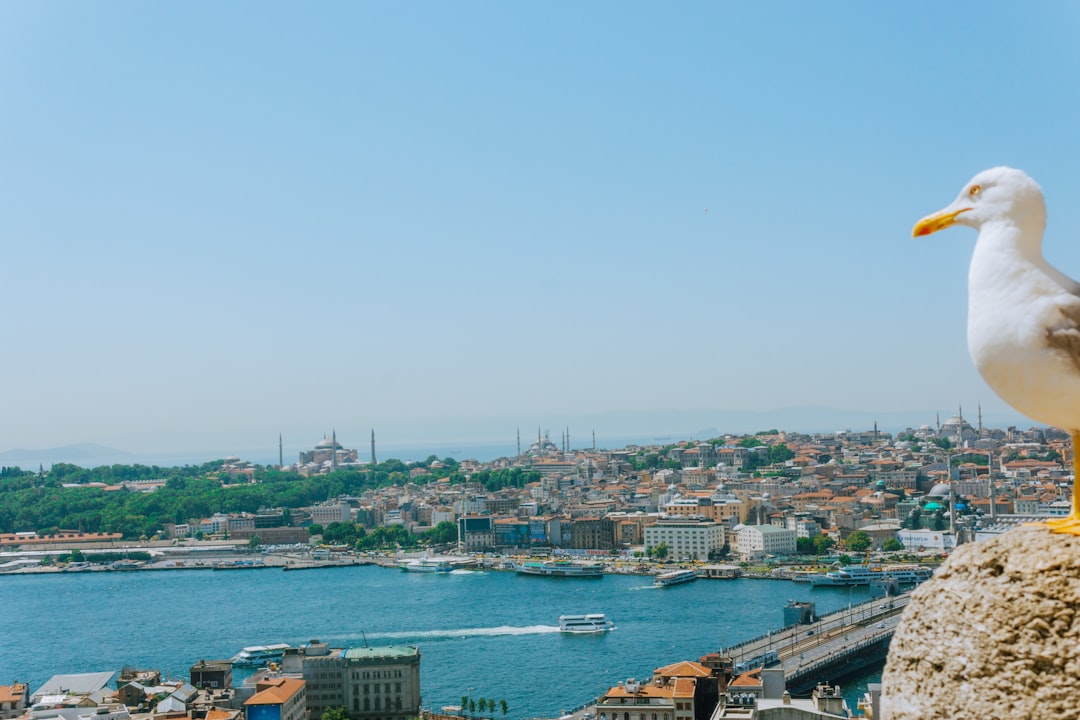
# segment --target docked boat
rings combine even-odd
[[[546,561],[527,561],[515,567],[517,574],[558,577],[603,578],[603,567],[598,563],[581,563],[568,560],[550,560]]]
[[[578,634],[607,632],[615,629],[613,622],[607,620],[604,614],[585,614],[583,615],[563,615],[558,618],[560,631],[566,633]]]
[[[893,580],[901,584],[918,584],[930,578],[932,574],[932,569],[922,566],[891,566],[883,569],[881,572],[886,578]]]
[[[413,559],[402,561],[399,565],[403,571],[422,573],[447,573],[452,571],[453,567],[449,561],[425,558],[423,559]]]
[[[654,579],[654,586],[664,587],[691,582],[698,580],[698,576],[694,570],[690,569],[680,569],[658,574]]]
[[[287,644],[276,644],[244,647],[240,652],[231,659],[233,666],[260,667],[272,662],[280,661],[285,651],[291,647]]]
[[[811,585],[815,587],[822,586],[847,586],[868,585],[872,579],[880,577],[880,573],[876,572],[868,567],[861,565],[853,565],[824,573],[816,575],[810,578]]]

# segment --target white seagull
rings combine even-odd
[[[1012,407],[1036,421],[1068,430],[1072,438],[1074,483],[1070,515],[1044,523],[1054,532],[1080,535],[1080,464],[1076,453],[1080,444],[1080,284],[1050,265],[1043,257],[1041,245],[1046,222],[1046,209],[1041,187],[1022,171],[999,166],[982,172],[969,181],[951,205],[920,220],[914,227],[913,236],[927,235],[956,224],[975,228],[979,233],[968,271],[968,349],[977,368],[990,387]]]

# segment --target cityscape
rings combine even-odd
[[[941,720],[1080,716],[1080,288],[1077,142],[1080,3],[645,2],[381,2],[4,0],[0,5],[0,198],[0,333],[0,720]]]
[[[374,432],[365,453],[342,445],[334,431],[290,462],[264,467],[234,457],[186,468],[132,466],[86,469],[62,464],[48,470],[0,469],[1,498],[25,506],[24,494],[51,488],[73,509],[93,496],[108,504],[124,496],[142,502],[215,489],[215,502],[281,483],[305,493],[305,483],[322,482],[325,493],[359,482],[358,488],[312,502],[180,518],[122,516],[132,525],[85,526],[84,521],[28,527],[32,513],[17,515],[0,503],[0,575],[18,577],[62,574],[66,580],[109,571],[303,569],[328,574],[357,565],[416,573],[549,575],[533,583],[586,583],[590,577],[643,577],[656,586],[738,581],[847,588],[847,609],[818,610],[813,601],[789,601],[773,630],[725,648],[702,647],[697,657],[675,657],[653,669],[653,677],[593,690],[594,699],[569,712],[580,719],[613,718],[623,703],[647,704],[660,720],[733,718],[779,706],[846,718],[851,711],[873,717],[877,686],[850,709],[839,685],[818,683],[822,672],[851,679],[879,668],[907,597],[955,547],[999,535],[1018,524],[1067,514],[1071,489],[1068,435],[1050,428],[989,428],[958,415],[893,434],[871,429],[821,434],[768,430],[738,436],[611,449],[570,449],[567,432],[557,442],[540,433],[513,456],[486,461],[430,457],[423,462],[377,461]],[[499,716],[497,699],[471,697],[439,708],[421,703],[423,643],[333,647],[323,641],[260,647],[256,637],[232,659],[198,659],[183,682],[163,683],[160,669],[126,667],[118,678],[107,668],[55,667],[56,677],[33,689],[27,683],[4,686],[6,718],[173,718],[285,718],[350,717],[356,720]],[[605,633],[618,627],[603,615],[567,615],[554,628],[566,633]],[[113,510],[88,506],[83,510],[108,522]]]

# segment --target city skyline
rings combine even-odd
[[[1080,187],[1067,159],[1075,156],[1079,9],[1070,3],[895,6],[780,2],[763,5],[602,3],[587,6],[354,3],[301,9],[286,3],[80,5],[15,1],[0,7],[0,91],[7,101],[0,127],[10,139],[0,171],[6,353],[0,361],[0,450],[93,443],[137,453],[267,448],[276,456],[278,432],[302,448],[332,430],[376,431],[382,442],[484,442],[543,423],[611,435],[752,430],[697,419],[729,413],[765,418],[808,408],[835,409],[856,418],[922,415],[978,405],[999,424],[1033,425],[1010,411],[976,375],[965,342],[966,269],[975,234],[911,240],[913,222],[947,203],[976,171],[1002,163],[1022,168],[1045,188],[1048,206],[1047,259],[1080,277],[1080,216],[1069,201]]]

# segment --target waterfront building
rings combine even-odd
[[[662,679],[649,683],[643,683],[630,679],[611,688],[600,698],[596,705],[596,713],[599,720],[695,720],[694,701],[696,682],[694,678],[675,678],[670,680]]]
[[[305,720],[307,713],[305,694],[306,682],[300,679],[287,677],[276,677],[257,682],[255,694],[244,702],[248,720]]]
[[[466,516],[458,519],[458,542],[461,549],[468,552],[479,552],[491,550],[495,544],[495,537],[493,519],[489,516]]]
[[[708,561],[711,555],[722,551],[725,543],[725,530],[723,526],[706,518],[696,517],[671,517],[659,519],[655,524],[644,529],[645,546],[648,550],[664,543],[668,548],[668,558],[675,560],[689,560]]]
[[[796,554],[797,531],[771,525],[738,525],[735,530],[736,541],[733,548],[743,558],[750,561],[760,559],[767,555],[781,556]]]
[[[615,543],[614,522],[608,517],[575,518],[571,525],[571,546],[576,549],[600,550],[609,551],[613,548]]]
[[[407,720],[420,714],[420,651],[414,646],[392,646],[331,649],[325,644],[313,639],[308,645],[287,650],[283,658],[282,672],[293,675],[301,674],[311,689],[307,701],[310,717],[317,717],[330,707],[345,707],[353,720]]]

